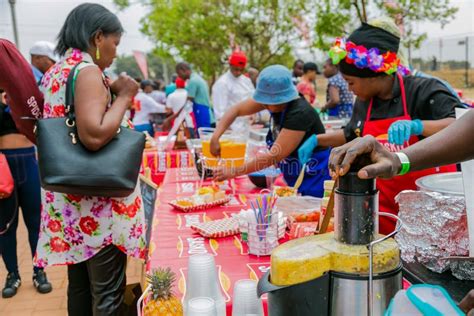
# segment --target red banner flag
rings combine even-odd
[[[148,79],[148,68],[146,55],[144,52],[138,51],[133,51],[134,56],[137,63],[144,77],[144,79]]]

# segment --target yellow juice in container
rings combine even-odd
[[[210,147],[210,140],[203,140],[202,143],[202,153],[205,158],[206,158],[205,165],[208,167],[217,167],[218,165],[218,159],[214,156],[211,154]]]
[[[225,160],[228,159],[224,164],[228,167],[239,167],[243,165],[245,161],[246,143],[227,139],[220,140],[221,152],[221,158]],[[212,155],[210,149],[210,140],[202,140],[202,149],[203,155],[206,159],[206,165],[209,167],[217,167],[219,162],[217,157]]]
[[[281,286],[297,284],[311,280],[320,276],[329,271],[367,275],[369,272],[369,253],[366,245],[349,245],[335,241],[333,232],[321,235],[317,235],[293,240],[281,245],[273,250],[271,258],[271,283]],[[388,239],[374,246],[374,273],[382,273],[391,271],[399,266],[400,262],[400,254],[398,246],[395,240]]]
[[[243,165],[245,161],[245,156],[247,144],[243,142],[233,141],[221,141],[221,159],[233,159],[226,161],[226,167],[239,167]]]

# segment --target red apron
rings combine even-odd
[[[428,175],[438,173],[453,172],[457,170],[455,165],[444,166],[418,171],[414,171],[402,176],[398,176],[393,179],[388,180],[382,179],[377,179],[377,187],[379,191],[379,211],[386,212],[394,214],[398,214],[398,207],[394,197],[403,190],[417,190],[415,182],[418,178]],[[411,136],[408,142],[401,146],[388,143],[388,130],[391,124],[399,120],[411,120],[407,107],[405,89],[402,76],[398,74],[401,92],[404,115],[399,117],[370,121],[373,100],[371,100],[368,108],[366,120],[364,124],[362,136],[372,135],[391,152],[397,152],[419,141],[418,136]],[[379,217],[379,232],[383,234],[387,234],[394,230],[395,226],[395,220],[385,217]]]

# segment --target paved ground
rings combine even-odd
[[[29,315],[40,316],[62,316],[67,315],[67,271],[65,266],[51,267],[46,269],[48,277],[53,286],[53,291],[48,294],[38,294],[32,284],[32,268],[31,257],[25,228],[22,218],[17,233],[18,241],[18,251],[19,269],[22,280],[22,284],[16,296],[12,298],[6,299],[0,298],[0,315],[5,316],[25,316]],[[130,284],[140,282],[141,274],[141,265],[139,261],[130,259],[127,271],[127,283]],[[3,286],[6,278],[6,269],[0,259],[0,290]]]

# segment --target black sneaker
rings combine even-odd
[[[2,291],[2,297],[5,298],[10,298],[16,295],[17,291],[21,284],[21,279],[18,273],[14,272],[15,273],[8,273],[7,278],[5,284],[5,286]]]
[[[33,274],[33,283],[38,292],[44,294],[48,293],[52,291],[52,287],[51,283],[48,282],[46,274],[43,269],[38,271],[38,272]]]

